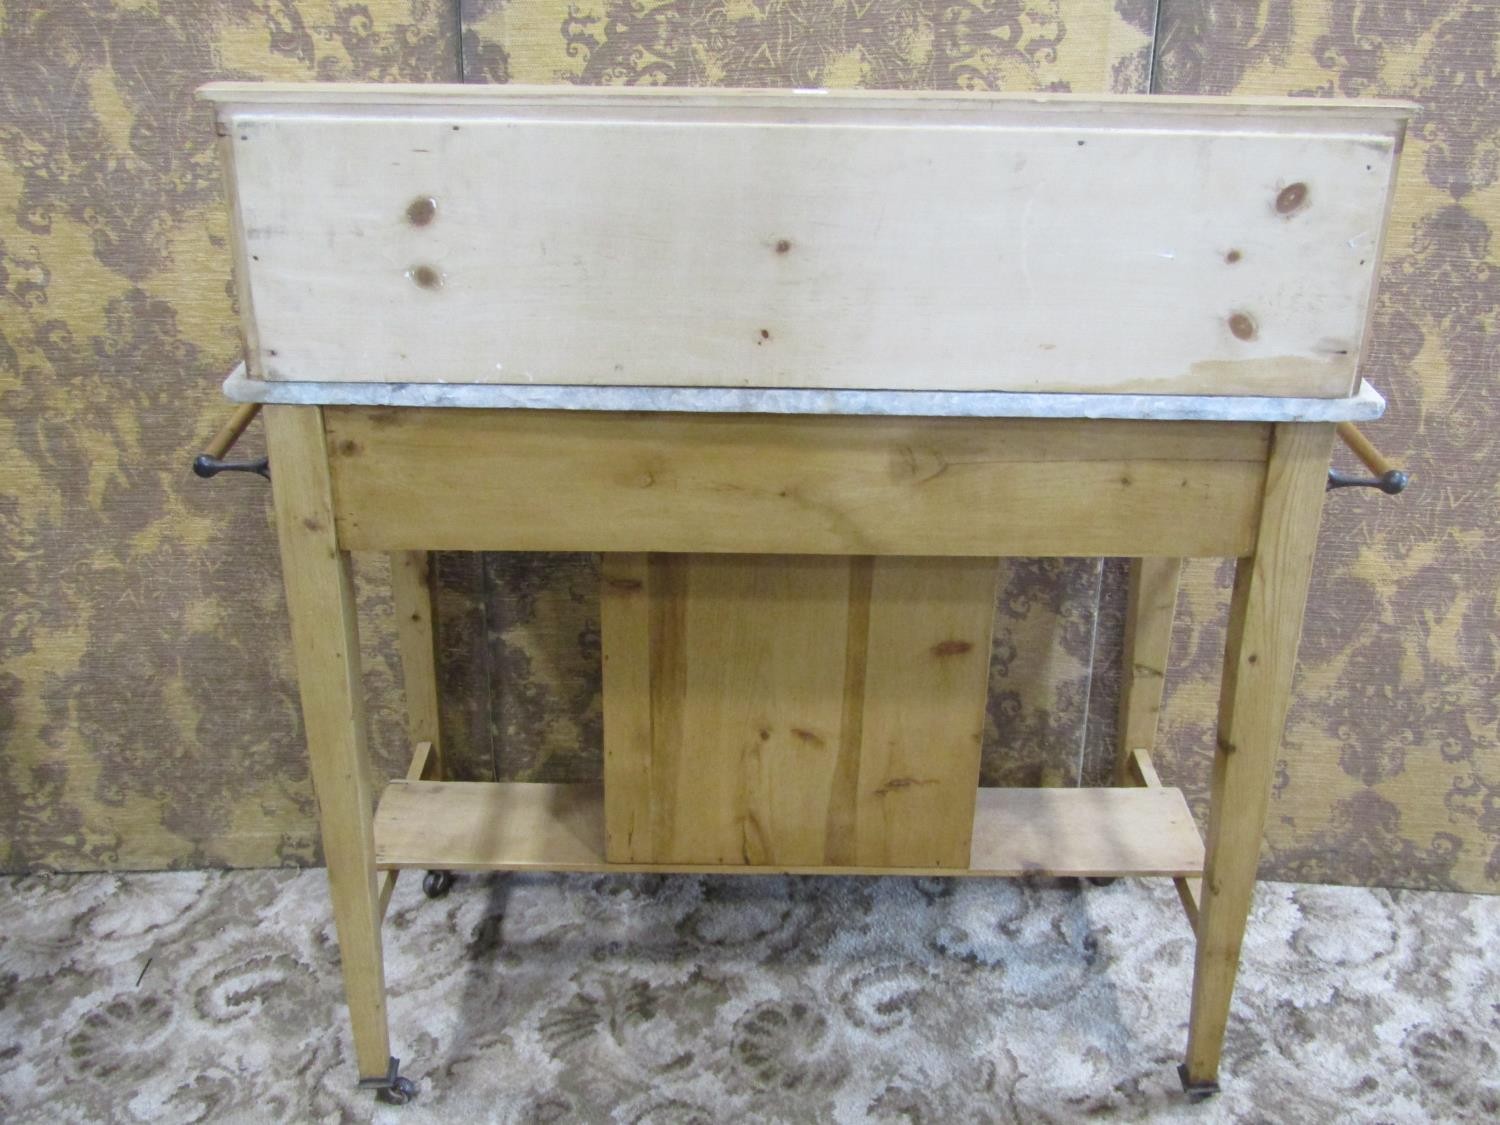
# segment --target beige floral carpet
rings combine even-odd
[[[1195,1107],[1182,1104],[1175,1069],[1184,1041],[1193,942],[1169,883],[1122,880],[1108,886],[967,880],[532,876],[463,877],[447,899],[430,903],[410,875],[398,886],[386,929],[394,1044],[421,1093],[408,1107],[381,1106],[357,1091],[322,870],[16,877],[0,880],[0,1120],[8,1122],[256,1121],[525,1122],[966,1122],[1120,1120],[1409,1122],[1497,1119],[1500,1100],[1500,898],[1264,883],[1257,894],[1218,1099]]]

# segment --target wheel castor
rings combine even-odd
[[[416,1097],[418,1088],[415,1082],[399,1074],[399,1059],[390,1056],[387,1069],[384,1075],[361,1078],[356,1085],[358,1089],[374,1089],[378,1101],[394,1105],[405,1105]]]
[[[416,1097],[418,1087],[411,1079],[398,1075],[392,1080],[390,1085],[377,1091],[377,1099],[384,1103],[394,1105],[405,1105]]]
[[[445,896],[451,888],[455,880],[453,872],[445,870],[430,870],[425,874],[422,885],[424,894],[430,899],[437,899]]]

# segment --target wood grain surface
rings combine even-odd
[[[954,868],[967,866],[983,724],[997,567],[993,559],[795,557],[608,554],[603,559],[601,582],[607,855],[615,862]]]
[[[241,286],[254,297],[250,374],[268,380],[881,388],[1346,396],[1355,386],[1405,106],[1391,103],[1020,96],[637,90],[621,95],[557,87],[318,87],[210,86],[235,193]]]
[[[563,550],[935,555],[1239,555],[1250,549],[1269,428],[1263,424],[1063,420],[804,417],[372,408],[326,409],[341,544],[348,549]]]
[[[1182,876],[1201,872],[1204,848],[1179,790],[1167,788],[1103,789],[979,789],[974,814],[972,859],[966,867],[841,867],[834,871],[822,864],[708,865],[680,862],[658,864],[612,863],[605,859],[602,791],[598,783],[447,783],[395,781],[385,789],[375,819],[376,861],[382,869],[519,870],[741,874],[787,873],[857,875],[882,874],[969,876]]]

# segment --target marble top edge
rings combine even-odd
[[[531,409],[642,412],[737,413],[953,417],[1135,419],[1215,421],[1312,422],[1367,421],[1381,417],[1386,406],[1383,396],[1366,380],[1357,394],[1339,399],[1227,396],[1029,393],[1019,392],[656,387],[266,381],[247,378],[243,363],[227,377],[222,390],[231,401],[299,405]]]

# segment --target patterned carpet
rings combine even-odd
[[[1255,904],[1219,1098],[1195,1108],[1182,1104],[1175,1069],[1183,1045],[1192,944],[1170,884],[1123,880],[1106,887],[968,880],[495,876],[462,878],[447,900],[428,902],[411,876],[399,884],[386,927],[393,1031],[404,1072],[421,1083],[417,1102],[395,1109],[356,1091],[322,871],[26,877],[0,880],[0,1121],[129,1121],[652,1122],[1179,1120],[1373,1121],[1494,1120],[1500,1108],[1500,898],[1264,883]]]

